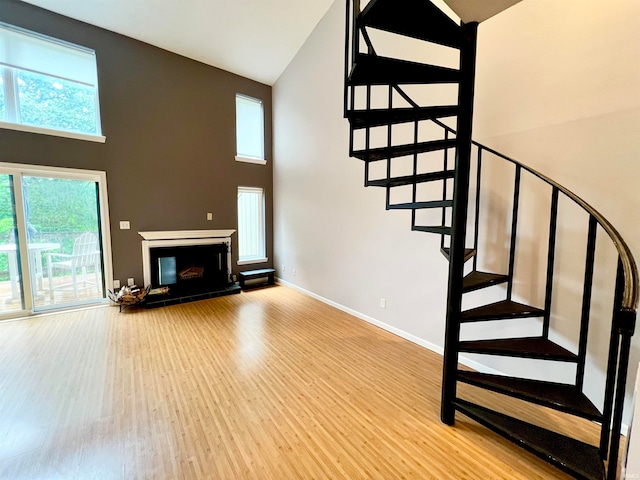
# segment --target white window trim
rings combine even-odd
[[[239,162],[250,163],[254,164],[265,165],[267,164],[267,160],[263,159],[240,156],[236,155],[235,160]]]
[[[255,157],[237,154],[236,153],[235,160],[239,162],[258,164],[262,165],[266,165],[267,161],[265,158],[265,123],[264,100],[244,94],[236,93],[236,116],[237,114],[237,101],[238,97],[255,102],[260,104],[262,113],[261,124],[261,132],[262,136],[261,143],[262,150],[261,157]],[[238,133],[236,130],[236,150],[237,148],[237,143]]]
[[[266,195],[264,187],[254,187],[238,186],[238,193],[241,189],[246,193],[260,193],[262,200],[262,211],[260,217],[260,223],[259,228],[261,229],[262,237],[262,247],[264,256],[247,257],[239,258],[236,265],[244,265],[269,262],[266,256],[267,245],[266,230]],[[240,238],[240,229],[238,224],[238,242]],[[238,254],[240,249],[238,247]]]
[[[252,259],[238,260],[237,263],[238,266],[245,265],[260,263],[264,263],[268,262],[268,258],[255,258],[257,259]]]
[[[70,131],[61,130],[42,127],[9,122],[4,121],[0,121],[0,128],[31,133],[42,134],[54,136],[101,143],[106,143],[106,137],[101,135],[94,135]]]

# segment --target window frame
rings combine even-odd
[[[235,98],[236,128],[236,151],[235,160],[239,162],[249,163],[262,165],[266,165],[267,161],[265,157],[265,118],[264,101],[261,99],[240,93],[236,93]],[[260,105],[261,115],[260,114],[261,126],[261,157],[238,153],[238,142],[239,138],[238,133],[239,130],[238,125],[238,99],[242,99],[246,101],[250,101]]]
[[[238,255],[237,265],[244,265],[269,262],[266,252],[266,198],[265,189],[261,187],[254,187],[238,186],[237,191],[237,215],[238,219],[237,223]],[[259,255],[250,257],[241,257],[241,243],[240,238],[241,234],[240,213],[240,209],[239,198],[241,193],[260,194],[261,204],[259,210],[259,215],[257,229],[260,234],[260,244],[259,246],[261,251]]]
[[[53,79],[58,79],[83,84],[79,79],[64,78],[34,69],[23,68],[7,63],[0,63],[0,70],[3,80],[1,88],[3,89],[5,105],[5,119],[0,119],[0,128],[5,129],[40,134],[103,143],[107,140],[102,133],[99,94],[99,88],[97,76],[97,63],[95,67],[95,81],[93,85],[94,89],[95,115],[96,133],[87,133],[29,124],[19,123],[20,113],[20,103],[17,77],[20,71],[30,72]],[[48,42],[62,48],[79,50],[93,56],[95,62],[95,50],[80,46],[6,23],[0,21],[0,27],[26,37],[32,37],[39,41]]]

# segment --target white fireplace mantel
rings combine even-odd
[[[149,231],[137,232],[146,240],[165,240],[188,239],[213,238],[229,237],[237,230],[181,230],[179,231]]]
[[[144,286],[149,285],[151,281],[150,249],[154,248],[163,247],[195,245],[207,245],[225,243],[228,247],[227,262],[229,279],[231,276],[231,235],[237,231],[229,228],[229,230],[192,230],[170,231],[154,231],[138,232],[143,238],[142,247]]]

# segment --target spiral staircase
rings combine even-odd
[[[612,224],[575,194],[538,172],[472,140],[472,131],[477,22],[457,23],[428,0],[371,0],[362,8],[359,0],[347,0],[345,59],[345,116],[350,122],[350,155],[365,162],[365,186],[385,188],[387,209],[411,211],[411,230],[439,235],[441,251],[449,262],[449,273],[442,389],[441,421],[452,426],[458,411],[578,479],[615,479],[619,460],[619,442],[631,339],[634,332],[638,298],[638,274],[631,252]],[[575,204],[585,215],[584,233],[586,240],[581,307],[575,318],[578,341],[569,349],[553,341],[553,306],[563,299],[553,291],[557,249],[558,211],[560,202]],[[549,213],[543,224],[549,231],[546,258],[544,305],[534,306],[515,300],[514,275],[522,190],[525,178],[544,184],[549,191]],[[483,157],[508,163],[513,173],[508,252],[508,267],[501,271],[485,271],[479,267],[481,222]],[[502,413],[494,405],[477,404],[459,395],[460,382],[594,422],[599,428],[599,444],[590,444]],[[553,365],[572,365],[574,381],[565,383],[475,372],[458,368],[460,353],[537,360]],[[382,32],[454,50],[459,53],[457,68],[379,55],[371,32]],[[602,282],[594,282],[596,248],[609,241],[614,246],[617,258],[615,285],[604,286],[612,291],[613,311],[611,319],[592,316],[592,297]],[[599,338],[608,353],[601,406],[597,407],[585,393],[585,377],[591,367],[589,334],[594,322],[607,322],[608,339]],[[539,332],[532,336],[509,338],[484,338],[461,340],[461,331],[468,325],[517,319],[539,319]],[[417,87],[452,85],[456,88],[455,100],[444,105],[414,99]],[[463,296],[502,284],[504,300],[463,310]],[[413,130],[412,141],[396,139],[398,128]],[[398,162],[413,164],[401,174],[395,173]],[[422,132],[426,130],[440,132],[425,139]],[[400,188],[404,193],[404,201],[394,201]],[[386,143],[380,145],[379,137],[386,137]],[[424,170],[425,160],[431,167]]]

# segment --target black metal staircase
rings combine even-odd
[[[579,197],[542,174],[471,140],[472,127],[477,23],[458,24],[427,0],[370,0],[362,9],[360,0],[347,0],[345,63],[345,116],[351,124],[350,155],[365,162],[365,185],[386,188],[386,209],[411,211],[411,230],[441,235],[441,251],[450,263],[443,371],[441,421],[452,426],[458,411],[575,477],[590,479],[615,479],[630,345],[634,331],[638,299],[638,273],[628,246],[608,221]],[[566,348],[552,341],[553,303],[561,300],[553,296],[559,202],[576,204],[589,220],[585,226],[586,246],[581,310],[576,323],[580,339],[573,348]],[[514,300],[514,283],[521,194],[524,178],[544,184],[550,192],[549,200],[547,266],[544,278],[546,286],[544,304],[537,307]],[[483,156],[511,165],[513,172],[513,196],[510,214],[510,234],[507,272],[481,271],[478,265],[480,218],[482,199]],[[585,373],[589,366],[589,324],[609,320],[591,318],[596,246],[609,241],[617,250],[617,274],[613,292],[613,310],[609,337],[605,341],[608,352],[602,407],[598,409],[584,392]],[[600,443],[594,446],[512,417],[460,397],[457,387],[460,382],[592,421],[600,425]],[[562,383],[465,371],[458,368],[459,353],[533,359],[575,366],[575,382]],[[378,55],[372,33],[381,31],[459,51],[458,68]],[[539,318],[540,332],[536,336],[461,340],[461,331],[467,324]],[[442,105],[422,104],[407,89],[433,85],[454,85],[458,98]],[[463,295],[499,285],[505,289],[505,300],[463,310]],[[399,127],[412,133],[413,141],[395,139]],[[424,139],[425,126],[440,133]],[[396,192],[402,189],[404,197],[398,202]],[[405,167],[399,174],[396,165]],[[426,216],[431,222],[418,221]]]

